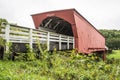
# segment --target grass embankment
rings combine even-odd
[[[87,55],[89,56],[83,55],[75,55],[71,53],[72,54],[66,55],[62,55],[67,53],[63,52],[58,52],[51,55],[45,55],[45,56],[43,60],[25,61],[0,61],[0,80],[120,80],[120,60],[113,60],[109,58],[106,62],[104,62],[96,56],[94,55]]]

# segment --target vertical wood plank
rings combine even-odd
[[[33,30],[31,28],[29,32],[30,33],[29,36],[29,43],[31,50],[32,53],[33,45],[33,35],[32,37],[33,33],[32,34]]]
[[[67,38],[67,49],[69,49],[69,35]]]
[[[50,48],[50,32],[48,32],[47,35],[47,49],[49,52]]]
[[[9,51],[9,45],[8,44],[10,40],[9,41],[10,33],[10,25],[8,23],[5,27],[5,34],[6,46],[6,51]]]
[[[61,50],[61,33],[59,36],[59,50]]]

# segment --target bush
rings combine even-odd
[[[35,60],[31,57],[32,53],[28,53],[29,55],[25,54],[27,53],[20,54],[19,59],[20,57],[20,56],[24,59],[24,58],[28,60],[28,61],[14,61],[16,62],[8,61],[0,61],[0,79],[1,79],[8,80],[6,79],[17,80],[21,79],[24,80],[35,80],[39,79],[52,80],[119,80],[120,78],[120,59],[110,59],[112,58],[107,59],[104,63],[100,58],[99,62],[97,59],[96,61],[97,57],[95,54],[86,55],[80,54],[75,55],[74,53],[67,55],[67,52],[59,51],[60,52],[54,51],[53,53],[49,54],[49,52],[46,52],[44,55],[42,61],[41,59]],[[65,55],[63,54],[64,52],[65,54]]]
[[[36,59],[35,57],[35,53],[27,53],[27,61],[32,61]]]
[[[15,60],[22,61],[32,61],[36,60],[35,53],[18,53],[19,56],[17,56],[16,55]]]

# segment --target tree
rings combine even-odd
[[[100,30],[101,33],[105,36],[106,40],[106,45],[107,45],[109,49],[120,49],[120,30]]]
[[[0,18],[0,33],[1,35],[2,31],[1,32],[3,24],[6,25],[8,23],[6,19],[4,19]],[[4,46],[5,45],[5,41],[0,35],[0,46]]]
[[[8,23],[6,19],[4,19],[0,18],[0,59],[3,59],[4,53],[4,52],[5,41],[1,36],[2,30],[1,32],[3,24],[6,25]]]

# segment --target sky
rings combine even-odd
[[[68,9],[74,8],[90,22],[95,28],[100,29],[115,29],[120,30],[120,0],[0,0],[0,18],[2,18],[7,19],[9,23],[13,23],[22,26],[32,28],[34,28],[34,24],[31,15],[33,14],[40,13],[44,12],[57,10]]]

